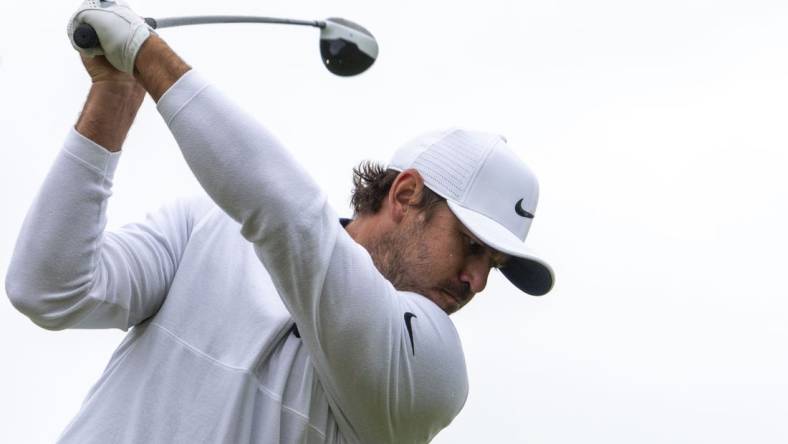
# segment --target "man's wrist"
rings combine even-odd
[[[75,127],[79,133],[103,147],[112,152],[119,151],[140,106],[144,98],[144,90],[137,82],[97,82],[92,85],[86,102]]]
[[[135,76],[139,82],[151,96],[157,103],[162,95],[181,77],[191,69],[155,32],[142,44],[135,61]]]
[[[101,94],[114,96],[120,99],[133,98],[137,98],[145,93],[144,88],[137,81],[132,78],[125,80],[94,80],[91,85],[91,89]]]

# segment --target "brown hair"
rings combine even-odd
[[[353,168],[353,189],[351,199],[351,206],[354,211],[354,215],[370,215],[378,212],[394,181],[400,172],[392,169],[387,169],[383,165],[370,161],[362,161],[359,165]],[[426,215],[429,219],[434,205],[446,200],[424,185],[420,201],[413,206],[418,210],[427,209]]]

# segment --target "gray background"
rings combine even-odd
[[[350,168],[364,158],[385,161],[399,144],[424,130],[458,125],[502,133],[538,174],[543,192],[528,244],[552,262],[559,278],[553,293],[541,299],[518,294],[501,275],[492,276],[487,291],[453,317],[463,338],[472,388],[465,409],[434,443],[788,443],[788,355],[788,286],[785,281],[788,215],[787,193],[788,4],[780,1],[503,1],[239,1],[231,2],[137,0],[135,11],[153,17],[224,13],[265,15],[312,19],[340,15],[365,25],[380,39],[381,56],[372,70],[355,79],[334,78],[319,65],[317,30],[253,25],[209,26],[161,30],[161,34],[185,58],[272,129],[325,188],[335,206],[349,216]],[[3,212],[0,229],[0,272],[4,275],[21,222],[86,95],[89,82],[65,35],[65,23],[78,2],[2,2],[0,15],[0,122],[3,140],[0,159]],[[52,442],[71,419],[124,333],[117,331],[45,331],[35,326],[0,299],[0,442]],[[124,148],[109,209],[110,228],[141,219],[147,211],[198,188],[149,98],[144,106]]]

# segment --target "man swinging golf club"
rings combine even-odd
[[[523,246],[537,206],[538,184],[532,172],[511,152],[501,136],[458,129],[426,133],[397,150],[387,168],[365,163],[355,170],[354,220],[339,220],[321,190],[274,137],[177,56],[136,14],[123,4],[89,0],[71,18],[68,35],[81,22],[94,27],[101,45],[82,60],[93,82],[82,113],[67,138],[23,224],[6,279],[6,291],[16,307],[44,329],[115,328],[130,330],[59,441],[65,443],[425,443],[450,423],[462,408],[468,393],[467,374],[459,337],[448,316],[484,289],[490,269],[497,268],[517,287],[533,296],[547,293],[553,285],[552,270]],[[208,197],[183,198],[150,214],[145,221],[105,232],[107,205],[122,143],[146,91],[151,96]]]

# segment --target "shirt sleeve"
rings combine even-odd
[[[467,398],[467,375],[459,337],[447,315],[423,296],[398,292],[376,269],[367,251],[347,235],[320,189],[268,131],[192,70],[179,79],[159,100],[158,109],[176,139],[190,168],[207,193],[227,214],[241,224],[241,234],[254,245],[256,253],[272,277],[277,290],[296,323],[342,431],[354,441],[366,443],[426,443],[455,417]]]
[[[190,234],[197,197],[182,198],[149,214],[145,221],[127,225],[115,231],[105,231],[107,203],[111,193],[113,175],[121,152],[112,153],[83,136],[72,128],[23,222],[7,272],[5,284],[7,294],[14,306],[41,327],[54,330],[69,328],[117,328],[125,330],[153,315],[162,303]]]

